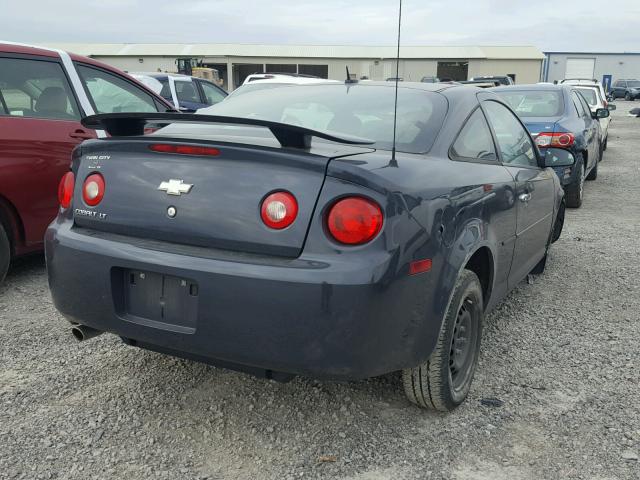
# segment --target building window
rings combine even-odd
[[[266,64],[266,73],[297,73],[297,64]]]
[[[328,65],[311,65],[300,64],[298,67],[298,73],[308,75],[314,76],[327,79],[328,77]]]

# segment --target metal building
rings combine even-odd
[[[225,86],[229,91],[242,84],[247,75],[260,72],[290,72],[314,75],[334,79],[344,79],[347,65],[353,77],[381,80],[395,76],[396,46],[323,46],[225,44],[51,44],[47,45],[95,58],[127,71],[176,71],[177,58],[195,58],[205,66],[216,68],[225,82]],[[465,80],[475,76],[488,75],[512,75],[518,83],[537,82],[540,78],[544,55],[537,48],[529,46],[498,47],[492,46],[408,46],[400,48],[400,76],[408,81],[420,81],[423,76],[435,76],[455,80]]]
[[[640,79],[640,53],[625,52],[621,53],[582,53],[560,52],[546,52],[542,80],[549,82],[559,81],[568,78],[586,78],[599,80],[608,88],[612,82],[621,79]]]

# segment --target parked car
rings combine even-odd
[[[497,82],[501,85],[514,85],[515,83],[511,77],[507,75],[495,75],[491,76],[479,76],[473,77],[469,80],[476,81],[484,81]]]
[[[554,169],[560,178],[565,189],[567,206],[577,208],[581,206],[583,200],[585,180],[596,180],[598,171],[598,164],[602,157],[602,146],[599,119],[609,117],[609,110],[603,108],[592,112],[587,103],[576,87],[569,85],[550,85],[537,84],[495,88],[493,90],[508,103],[521,118],[535,139],[539,148],[565,149],[570,153],[571,165],[556,165]]]
[[[611,88],[610,94],[614,99],[619,98],[623,98],[628,101],[632,101],[640,97],[640,80],[634,79],[620,79],[615,82]]]
[[[47,270],[55,307],[75,324],[74,335],[81,340],[105,331],[115,333],[131,345],[282,379],[294,374],[335,379],[362,379],[402,369],[406,396],[419,406],[450,411],[466,398],[478,361],[483,316],[526,276],[544,270],[548,249],[562,231],[563,193],[558,177],[548,168],[521,120],[494,94],[476,88],[405,82],[398,88],[397,141],[394,145],[394,85],[386,82],[355,83],[286,86],[230,98],[195,115],[157,114],[101,115],[84,120],[86,127],[107,129],[114,138],[86,142],[73,154],[73,169],[62,180],[60,213],[46,234]],[[145,121],[199,122],[207,126],[178,123],[141,138]]]
[[[604,103],[604,108],[607,108],[608,104],[608,97],[603,86],[601,82],[596,79],[589,79],[575,78],[573,79],[565,79],[560,82],[562,84],[566,84],[576,86],[595,87],[597,88]]]
[[[500,86],[500,85],[499,81],[495,80],[465,80],[467,81],[463,81],[457,82],[464,85],[471,85],[480,88],[491,88],[495,87]]]
[[[244,81],[243,85],[256,82],[283,83],[296,83],[300,84],[309,83],[317,83],[327,80],[320,77],[305,74],[287,73],[256,73],[247,76]]]
[[[132,76],[152,89],[166,100],[170,102],[177,109],[183,112],[194,112],[201,108],[205,108],[220,102],[226,98],[227,92],[214,83],[204,79],[195,77],[178,74],[158,73],[131,73]]]
[[[421,80],[422,83],[439,83],[440,81],[440,79],[438,77],[434,76],[423,76]]]
[[[590,108],[592,113],[596,113],[598,109],[606,108],[610,111],[616,110],[616,104],[607,102],[606,98],[601,96],[601,92],[597,85],[589,85],[582,84],[576,85],[576,89],[586,100]],[[608,146],[608,130],[611,120],[611,116],[599,119],[600,126],[602,150],[605,151]]]
[[[82,127],[81,118],[98,113],[131,112],[164,112],[172,108],[165,100],[117,69],[91,59],[60,51],[2,42],[0,46],[0,282],[5,277],[11,257],[43,250],[44,231],[58,211],[57,190],[59,179],[69,168],[72,149],[85,139],[104,136],[104,132]]]
[[[234,90],[228,97],[235,97],[246,93],[261,90],[265,90],[287,85],[306,85],[324,83],[334,83],[339,84],[343,83],[336,80],[329,80],[317,77],[306,75],[264,74],[256,74],[252,80],[246,81],[239,87]]]

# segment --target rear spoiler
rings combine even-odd
[[[113,113],[93,115],[83,118],[81,122],[84,127],[97,130],[104,130],[113,137],[143,135],[145,127],[148,122],[173,123],[223,124],[255,126],[268,128],[283,147],[299,148],[306,149],[310,148],[312,136],[335,142],[353,145],[370,145],[376,141],[344,134],[314,130],[298,126],[254,118],[244,118],[224,116],[177,113]]]

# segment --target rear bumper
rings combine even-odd
[[[275,259],[207,249],[175,246],[170,252],[157,243],[74,228],[71,221],[58,219],[48,229],[45,239],[47,267],[52,296],[56,308],[71,321],[116,334],[133,344],[238,369],[259,369],[324,378],[359,379],[378,375],[419,364],[428,358],[439,334],[440,320],[430,317],[428,305],[434,305],[434,276],[429,274],[411,276],[396,274],[397,266],[391,253],[381,251],[354,264],[337,256],[330,258]],[[188,331],[131,319],[121,306],[121,289],[113,272],[132,269],[189,279],[199,284],[195,328]]]

